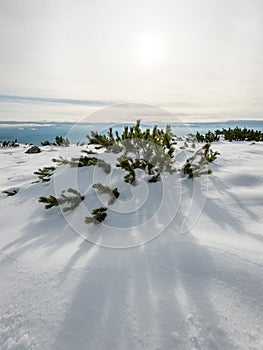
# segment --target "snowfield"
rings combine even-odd
[[[178,173],[171,175],[165,174],[161,182],[149,184],[144,173],[137,169],[138,183],[134,188],[122,180],[124,171],[114,168],[118,155],[99,151],[99,156],[112,165],[113,172],[107,176],[99,167],[71,168],[67,165],[59,166],[49,182],[32,183],[39,179],[32,173],[39,168],[55,165],[51,159],[62,155],[66,158],[81,156],[80,150],[88,146],[54,147],[41,147],[42,152],[38,154],[25,154],[26,146],[0,149],[1,174],[0,185],[0,350],[94,350],[138,350],[142,349],[157,350],[226,350],[230,349],[263,350],[263,161],[263,143],[221,141],[212,144],[212,148],[222,154],[209,166],[214,172],[210,175],[204,175],[193,180],[184,178]],[[37,202],[40,196],[57,195],[71,186],[85,195],[85,200],[73,211],[64,213],[57,207],[45,211],[43,203]],[[119,188],[120,198],[109,208],[106,220],[101,225],[85,224],[84,220],[93,208],[107,205],[108,195],[100,195],[91,187],[96,181]],[[182,163],[194,150],[190,148],[184,149],[177,148],[175,162]],[[2,191],[16,188],[19,192],[13,196],[6,196]]]

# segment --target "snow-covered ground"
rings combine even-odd
[[[61,155],[67,158],[80,155],[81,147],[73,146],[68,148],[42,147],[41,154],[25,154],[23,146],[13,149],[0,149],[1,174],[0,191],[17,188],[19,192],[13,196],[0,195],[0,349],[81,350],[103,350],[114,349],[133,350],[148,349],[152,350],[191,349],[223,350],[232,349],[263,349],[263,197],[263,144],[217,142],[211,146],[222,154],[210,166],[214,173],[193,180],[180,177],[178,173],[163,176],[163,182],[148,184],[142,173],[138,172],[138,186],[132,187],[122,181],[123,171],[117,168],[108,177],[98,167],[71,168],[67,165],[59,167],[49,183],[33,183],[38,177],[32,173],[37,169],[55,164],[50,160]],[[107,204],[107,196],[98,197],[96,191],[89,187],[97,181],[119,187],[120,197],[109,209],[107,218],[102,225],[85,224],[84,219],[92,208]],[[72,212],[62,213],[59,208],[45,210],[43,203],[38,202],[38,197],[58,194],[69,187],[77,188],[85,196],[85,200]],[[194,150],[177,149],[176,162],[183,162]],[[99,155],[114,166],[116,155],[106,153]]]

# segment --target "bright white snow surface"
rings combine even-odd
[[[163,176],[163,182],[149,184],[144,173],[137,171],[138,185],[133,187],[123,182],[123,170],[113,168],[117,155],[100,152],[99,156],[112,164],[113,173],[107,176],[98,167],[71,168],[67,165],[59,167],[49,183],[33,183],[38,177],[32,173],[37,169],[55,164],[50,160],[61,155],[67,158],[81,155],[80,150],[86,147],[71,146],[67,148],[43,147],[41,154],[24,154],[25,147],[0,150],[1,172],[0,191],[17,188],[19,192],[13,196],[0,195],[0,350],[22,350],[37,349],[45,350],[98,349],[136,349],[210,349],[263,349],[263,233],[262,224],[263,162],[263,144],[221,142],[213,143],[212,148],[222,153],[210,167],[214,173],[193,180],[184,178],[178,173]],[[39,196],[58,195],[69,187],[77,188],[86,198],[73,212],[62,213],[58,207],[47,210],[38,201]],[[107,204],[107,195],[100,196],[90,185],[97,182],[118,187],[121,193],[119,199],[109,208],[107,218],[102,225],[85,224],[84,219],[92,209]],[[176,155],[177,163],[183,162],[194,150],[190,148],[185,150],[177,148]]]

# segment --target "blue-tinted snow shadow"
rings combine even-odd
[[[106,349],[186,349],[193,345],[200,349],[233,349],[233,342],[225,331],[220,325],[223,321],[214,309],[208,290],[216,269],[208,249],[199,245],[191,238],[192,245],[184,245],[167,238],[166,234],[143,246],[131,249],[117,250],[99,247],[97,252],[88,263],[88,268],[83,268],[81,279],[77,286],[70,307],[58,333],[54,349],[91,349],[95,348]],[[88,243],[83,243],[76,255],[72,257],[71,261],[74,265],[87,248]],[[167,235],[173,235],[171,228]],[[175,231],[178,226],[174,224]]]

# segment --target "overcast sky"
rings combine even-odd
[[[29,120],[75,120],[84,116],[93,111],[115,103],[141,103],[162,107],[186,120],[239,119],[254,119],[263,117],[263,0],[166,0],[156,1],[135,0],[131,1],[119,0],[22,0],[0,0],[0,120]]]

